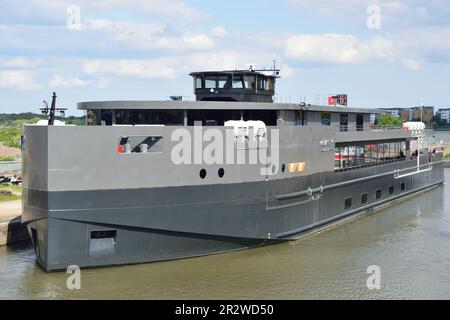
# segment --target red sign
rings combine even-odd
[[[347,106],[348,102],[348,96],[345,94],[338,94],[340,95],[333,96],[329,96],[328,99],[328,105],[338,105]]]
[[[335,97],[333,96],[329,96],[328,99],[328,105],[334,105],[336,104],[335,99]]]

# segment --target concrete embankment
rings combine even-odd
[[[20,173],[20,172],[22,168],[22,162],[20,161],[0,161],[0,174],[11,173]]]
[[[0,246],[10,244],[16,242],[27,240],[30,239],[26,229],[21,222],[21,201],[19,200],[17,201],[0,202]]]

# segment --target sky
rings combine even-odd
[[[271,0],[222,1],[206,0],[0,0],[0,113],[38,112],[43,100],[50,101],[53,90],[58,94],[58,106],[69,108],[68,114],[82,115],[76,108],[77,102],[103,100],[167,100],[170,95],[181,95],[193,100],[193,86],[189,73],[195,71],[234,69],[246,69],[249,64],[256,64],[258,68],[272,67],[274,59],[282,71],[277,86],[277,102],[291,102],[324,103],[326,95],[348,93],[350,106],[367,107],[391,107],[416,106],[422,103],[438,107],[450,107],[448,93],[450,89],[450,0]]]

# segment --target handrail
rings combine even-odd
[[[410,167],[401,169],[396,169],[392,171],[365,177],[355,179],[341,182],[329,185],[319,187],[319,188],[310,189],[298,192],[280,195],[275,196],[276,199],[280,201],[294,198],[302,196],[307,194],[311,191],[314,193],[324,190],[328,190],[347,185],[365,181],[393,174],[395,175],[410,170],[417,169],[417,166]],[[440,161],[431,162],[419,165],[419,168],[433,166],[445,162],[445,160],[438,160]]]

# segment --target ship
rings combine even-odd
[[[22,141],[23,163],[23,222],[30,233],[38,264],[46,271],[66,270],[69,266],[96,267],[154,262],[210,255],[292,241],[369,212],[374,209],[440,185],[444,182],[443,155],[420,148],[429,132],[422,123],[411,123],[401,127],[384,127],[374,125],[372,120],[383,110],[335,105],[296,103],[277,103],[274,99],[279,70],[250,70],[192,72],[195,100],[189,101],[178,96],[166,101],[95,101],[78,103],[77,108],[86,113],[86,124],[81,126],[54,125],[56,94],[54,96],[47,125],[25,125]]]

